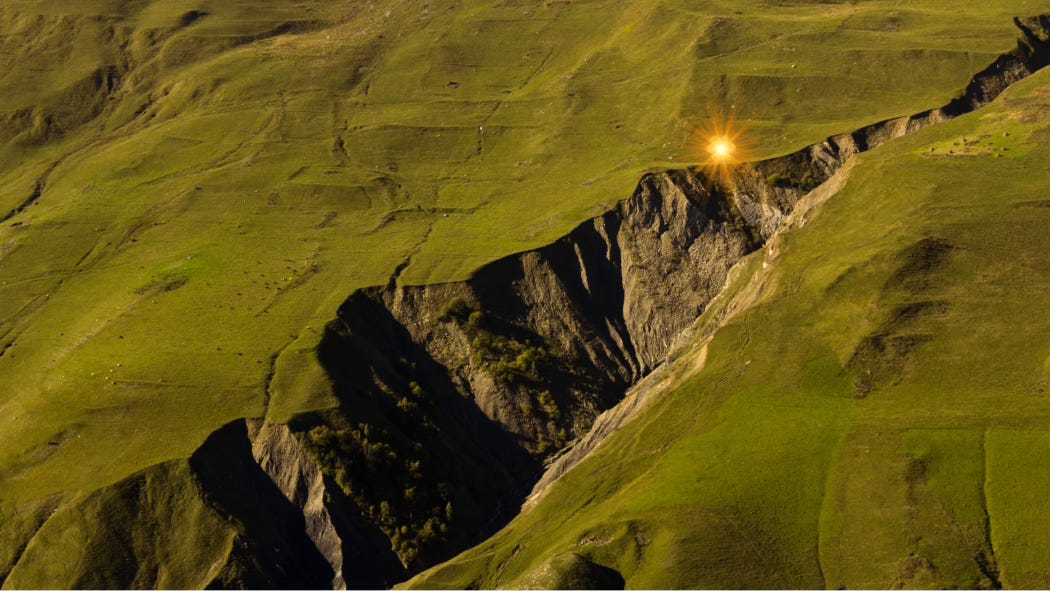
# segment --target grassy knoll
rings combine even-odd
[[[19,540],[45,510],[168,460],[186,457],[212,431],[234,417],[269,415],[278,420],[332,403],[313,353],[322,325],[353,288],[385,282],[407,260],[400,282],[419,283],[461,279],[486,261],[549,241],[628,194],[644,171],[697,161],[691,129],[717,110],[750,122],[753,157],[782,153],[861,124],[942,104],[997,54],[1015,45],[1010,17],[1050,11],[1049,3],[1017,0],[962,7],[955,1],[933,0],[915,6],[887,0],[860,3],[631,1],[614,3],[223,1],[108,2],[12,0],[0,10],[0,212],[13,212],[0,226],[0,518]],[[741,535],[765,540],[784,508],[806,502],[775,555],[797,570],[785,582],[811,584],[817,545],[810,524],[826,518],[817,490],[834,463],[831,441],[848,440],[850,400],[840,398],[840,368],[861,324],[832,330],[834,315],[888,314],[863,282],[847,275],[830,300],[853,303],[825,313],[793,308],[793,323],[835,333],[819,347],[783,352],[754,335],[754,375],[772,358],[821,352],[793,362],[813,365],[794,395],[802,427],[789,429],[763,404],[784,399],[771,378],[740,384],[724,407],[712,396],[681,392],[671,399],[751,414],[755,429],[781,444],[783,465],[795,466],[780,498],[753,497],[757,518],[723,515],[721,506],[750,488],[743,480],[710,501],[709,515],[732,520]],[[921,178],[923,170],[967,190],[975,165],[998,177],[1005,166],[1031,177],[1019,133],[1005,159],[934,159],[937,153],[890,164],[870,156],[866,182],[903,178],[875,198],[886,225],[875,229],[860,215],[811,240],[825,241],[805,252],[847,247],[851,264],[876,277],[864,258],[907,245],[923,216],[949,216],[957,208]],[[680,503],[729,478],[682,483],[680,463],[705,462],[730,474],[713,448],[681,442],[644,486],[653,487],[651,511],[673,515]],[[700,414],[694,435],[760,457],[760,440],[724,426],[711,412]],[[1016,271],[1034,260],[1013,258],[1021,234],[1011,230],[1000,240],[1004,262],[985,272]],[[652,537],[652,544],[681,552],[688,521]],[[710,372],[738,372],[723,335]],[[939,409],[947,390],[930,384],[929,408]],[[875,403],[890,412],[900,404],[892,388]],[[849,266],[841,261],[815,277],[828,281]],[[711,525],[705,535],[729,545],[724,528]],[[1023,222],[1047,209],[1009,209]],[[674,416],[666,424],[692,430],[691,418]],[[811,432],[804,455],[792,437]],[[1010,355],[1020,376],[1025,355]],[[753,314],[748,331],[768,323]],[[875,232],[876,242],[847,242]],[[979,206],[998,212],[982,192]],[[915,216],[898,222],[903,206]]]
[[[706,367],[697,373],[687,353],[679,364],[678,385],[550,490],[544,499],[485,544],[409,582],[417,587],[527,585],[571,554],[620,572],[629,587],[942,587],[1043,586],[1047,582],[1045,483],[1046,423],[1050,410],[1046,393],[1048,338],[1047,209],[1043,196],[1050,189],[1047,72],[1021,84],[985,110],[891,143],[860,158],[842,189],[802,226],[753,256],[735,281],[752,287],[736,296],[741,303],[761,286],[760,295],[716,333],[708,347]],[[977,137],[984,147],[941,155],[938,146],[973,144]]]

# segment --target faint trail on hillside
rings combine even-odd
[[[269,300],[262,309],[255,313],[255,318],[267,315],[283,296],[294,290],[302,287],[321,271],[321,266],[317,263],[317,259],[320,254],[320,246],[315,246],[313,250],[300,264],[299,268],[294,269],[289,267],[290,276],[286,279],[286,283],[277,287]],[[295,263],[290,259],[285,260],[289,263]]]

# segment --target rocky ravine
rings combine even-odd
[[[645,175],[632,196],[549,246],[503,258],[483,267],[467,282],[414,287],[382,286],[358,290],[347,299],[327,328],[318,353],[341,403],[338,409],[299,416],[287,426],[240,420],[215,433],[188,462],[202,495],[240,530],[233,552],[212,585],[387,587],[482,540],[510,520],[543,473],[544,463],[588,431],[598,415],[619,403],[628,389],[664,362],[675,336],[691,325],[721,289],[732,266],[775,234],[800,198],[826,181],[852,156],[926,126],[958,116],[985,105],[1012,84],[1050,63],[1050,17],[1016,20],[1022,34],[1018,46],[973,78],[963,95],[942,108],[879,123],[825,141],[786,156],[740,167],[729,182],[717,182],[695,168]],[[558,464],[560,474],[586,454],[578,452]]]

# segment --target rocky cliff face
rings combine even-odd
[[[616,404],[630,386],[662,362],[674,337],[692,323],[720,290],[732,265],[762,244],[762,226],[773,227],[804,191],[795,187],[763,187],[762,192],[732,193],[708,181],[700,171],[672,171],[645,177],[634,194],[610,212],[586,222],[555,244],[493,262],[462,283],[414,287],[384,286],[353,293],[328,328],[319,353],[343,407],[291,426],[306,434],[304,444],[331,462],[326,468],[391,534],[395,550],[410,569],[420,568],[482,538],[511,517],[541,472],[542,462],[587,431],[598,414]],[[391,472],[406,494],[390,501]],[[384,502],[393,518],[384,524]]]
[[[331,586],[337,589],[348,587],[343,575],[343,570],[353,573],[352,587],[378,588],[392,585],[404,576],[404,569],[390,551],[390,543],[375,526],[362,519],[356,505],[345,496],[340,488],[324,474],[315,459],[303,446],[287,426],[256,421],[248,424],[252,446],[252,457],[277,486],[285,498],[303,514],[306,534],[332,571]]]
[[[740,210],[754,201],[760,224],[783,213],[800,191],[777,188],[758,198],[729,199],[695,171],[672,171],[645,177],[633,196],[608,213],[586,222],[555,244],[493,262],[466,282],[418,287],[385,287],[362,290],[351,296],[339,310],[339,319],[328,326],[321,356],[345,395],[357,395],[374,388],[412,396],[394,377],[381,375],[376,385],[376,364],[346,363],[351,359],[380,358],[388,370],[403,358],[440,374],[451,394],[472,402],[487,423],[495,423],[532,456],[542,457],[587,429],[596,413],[616,402],[625,389],[660,363],[672,338],[694,320],[720,288],[731,265],[761,244],[761,236]],[[429,387],[436,381],[422,376],[413,383]],[[400,332],[405,341],[391,342],[390,335]],[[353,357],[336,349],[354,347]]]

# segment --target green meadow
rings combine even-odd
[[[278,422],[336,404],[314,352],[324,326],[353,289],[395,281],[406,285],[462,280],[487,261],[546,244],[630,195],[643,173],[703,161],[695,129],[727,116],[746,129],[747,158],[770,158],[869,123],[943,105],[999,54],[1016,46],[1012,17],[1050,13],[1050,1],[1010,0],[995,3],[640,0],[618,2],[219,0],[9,0],[0,9],[0,213],[0,431],[0,575],[7,575],[26,542],[42,557],[59,552],[72,556],[123,517],[89,513],[112,484],[155,465],[142,490],[168,490],[174,507],[193,506],[180,464],[211,432],[236,417],[265,417]],[[806,226],[783,236],[778,254],[756,253],[737,276],[736,291],[762,280],[764,294],[716,332],[702,372],[681,371],[678,384],[492,541],[415,581],[421,586],[542,585],[543,565],[571,551],[622,572],[630,586],[785,586],[984,585],[975,557],[982,552],[1005,586],[1049,585],[1045,524],[1038,505],[1050,482],[1039,474],[1050,367],[1046,326],[1048,175],[1047,75],[1033,78],[986,110],[863,155],[842,189]],[[229,527],[202,509],[188,522],[172,518],[159,586],[195,586],[204,555],[229,545]],[[73,570],[113,557],[86,555],[56,569],[24,564],[10,586],[61,586]],[[945,241],[947,260],[920,279],[894,280],[924,237]],[[856,379],[878,377],[864,398],[856,398]],[[47,536],[27,541],[45,521]]]

